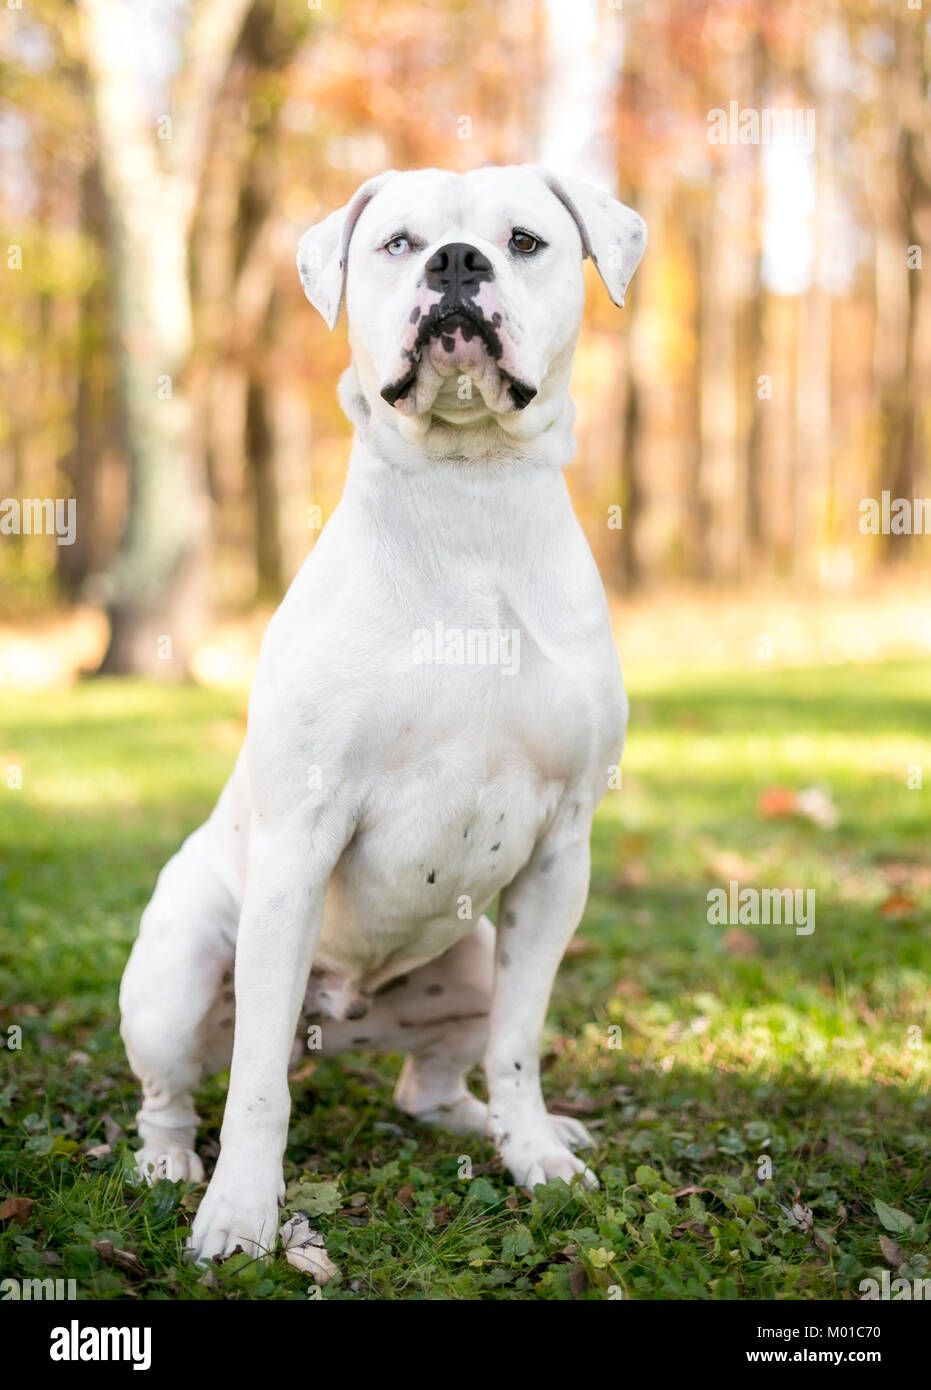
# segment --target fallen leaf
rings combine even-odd
[[[791,816],[795,813],[796,805],[796,793],[792,789],[780,787],[771,787],[764,790],[759,796],[757,806],[758,813],[765,818],[782,818]]]
[[[135,1277],[145,1276],[146,1272],[145,1268],[139,1258],[133,1252],[116,1248],[108,1238],[97,1241],[91,1241],[92,1245],[104,1262],[112,1265]]]
[[[306,1219],[296,1217],[281,1225],[280,1236],[288,1263],[310,1277],[313,1281],[322,1286],[338,1275],[339,1270],[326,1253],[323,1236],[311,1227]]]
[[[697,1237],[707,1241],[713,1243],[714,1238],[703,1221],[696,1219],[678,1224],[672,1229],[671,1233],[674,1237],[685,1232],[691,1232]]]
[[[433,1226],[437,1229],[447,1226],[453,1218],[453,1212],[446,1204],[440,1203],[433,1207],[432,1212]]]
[[[708,860],[708,871],[711,877],[728,881],[732,879],[741,880],[753,880],[757,875],[757,866],[746,859],[736,852],[724,850],[718,850],[711,853]]]
[[[833,1131],[828,1133],[827,1140],[828,1148],[839,1154],[842,1158],[851,1163],[862,1164],[868,1159],[868,1153],[866,1149],[847,1137]]]
[[[739,957],[746,957],[756,954],[759,949],[759,943],[752,933],[738,927],[731,927],[722,935],[722,945],[728,954]]]
[[[406,1209],[410,1210],[414,1205],[414,1187],[410,1184],[406,1184],[401,1187],[396,1195],[396,1200]]]
[[[839,813],[826,789],[817,787],[812,787],[799,792],[796,797],[796,814],[816,824],[821,828],[829,830],[834,828],[839,820]]]
[[[711,1190],[695,1184],[689,1184],[673,1191],[670,1195],[675,1198],[706,1193]]]
[[[581,1261],[577,1261],[573,1266],[569,1278],[569,1288],[574,1298],[580,1297],[587,1289],[589,1285],[589,1280],[587,1272],[584,1265]]]
[[[603,1108],[603,1102],[593,1098],[571,1099],[567,1097],[555,1097],[548,1102],[548,1108],[551,1112],[571,1117],[586,1115]]]
[[[85,1150],[85,1155],[88,1159],[97,1160],[102,1160],[110,1156],[112,1152],[111,1145],[104,1143]]]
[[[906,915],[915,909],[917,901],[912,895],[901,892],[890,894],[880,906],[880,913],[885,918],[893,918]]]
[[[879,1245],[884,1258],[893,1268],[897,1268],[904,1263],[905,1257],[899,1245],[887,1235],[883,1234],[879,1238]]]
[[[110,1115],[105,1113],[101,1118],[103,1123],[106,1142],[112,1147],[115,1147],[125,1136],[124,1130]]]
[[[0,1222],[10,1222],[22,1226],[26,1225],[34,1205],[34,1199],[20,1197],[7,1197],[0,1207]]]
[[[813,1230],[814,1216],[811,1209],[799,1201],[794,1201],[791,1209],[779,1204],[780,1208],[789,1221],[799,1229],[803,1231]]]

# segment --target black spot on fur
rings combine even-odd
[[[500,841],[491,846],[491,852],[497,852],[500,848]]]
[[[504,925],[511,927],[515,926],[517,922],[517,915],[515,911],[511,910],[507,910],[504,915]]]
[[[549,854],[542,858],[539,865],[539,873],[545,874],[551,871],[556,861],[556,854]]]
[[[433,984],[425,990],[426,995],[431,996],[438,996],[444,993],[444,987],[440,984]]]
[[[430,873],[427,877],[427,881],[430,885],[435,883],[435,869],[430,871]]]

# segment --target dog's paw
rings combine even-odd
[[[484,1134],[487,1124],[487,1108],[485,1104],[472,1095],[467,1095],[447,1104],[419,1111],[408,1110],[404,1105],[399,1108],[419,1123],[441,1127],[457,1135],[474,1134]]]
[[[530,1190],[556,1177],[568,1183],[578,1176],[584,1189],[596,1189],[599,1185],[594,1173],[562,1141],[555,1128],[551,1127],[550,1131],[515,1139],[509,1138],[501,1146],[502,1160],[518,1184]],[[577,1127],[584,1132],[584,1127]]]
[[[136,1167],[140,1177],[146,1183],[151,1185],[160,1180],[166,1178],[171,1181],[201,1182],[204,1177],[204,1170],[200,1158],[191,1150],[174,1146],[168,1147],[146,1146],[135,1154]]]
[[[549,1117],[550,1124],[558,1142],[574,1151],[581,1149],[594,1147],[594,1141],[587,1128],[576,1119],[550,1112]]]
[[[198,1209],[186,1247],[186,1260],[201,1265],[214,1258],[224,1258],[240,1250],[254,1258],[263,1258],[273,1253],[278,1233],[280,1185],[256,1181],[255,1174],[245,1175],[243,1182],[229,1183],[216,1172]]]

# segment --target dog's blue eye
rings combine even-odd
[[[397,236],[387,243],[384,249],[392,256],[397,256],[402,255],[410,249],[410,243],[407,237],[403,236]]]
[[[523,255],[529,255],[536,251],[541,244],[538,238],[529,233],[518,229],[514,229],[510,239],[509,246],[511,250]]]

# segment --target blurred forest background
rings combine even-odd
[[[0,497],[74,498],[78,514],[74,545],[46,536],[0,535],[0,621],[30,625],[78,604],[109,614],[104,670],[183,675],[215,616],[265,611],[281,594],[340,496],[350,437],[334,391],[348,356],[344,323],[332,337],[304,299],[293,260],[300,234],[380,169],[537,161],[599,180],[646,217],[651,243],[621,313],[593,277],[575,374],[579,454],[568,481],[607,585],[625,595],[673,585],[719,593],[781,583],[804,595],[869,588],[893,567],[912,590],[927,578],[928,537],[861,535],[860,499],[931,494],[927,460],[931,302],[920,255],[931,247],[928,17],[917,0],[548,0],[399,0],[23,0],[0,9],[0,229],[4,258],[0,338]],[[709,112],[792,110],[799,125],[760,143],[712,142]]]

